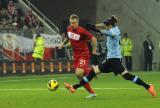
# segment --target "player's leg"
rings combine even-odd
[[[137,76],[131,74],[127,71],[125,71],[121,73],[122,77],[127,80],[131,81],[136,84],[142,86],[147,90],[149,91],[149,92],[152,96],[156,96],[155,89],[154,91],[154,86],[152,84],[148,84],[146,83],[141,79]]]
[[[75,71],[76,76],[80,81],[82,78],[84,73],[84,69],[80,68],[76,68]]]
[[[97,66],[93,66],[93,67],[89,73],[89,74],[83,77],[83,78],[79,83],[72,86],[73,85],[67,84],[65,85],[67,89],[68,88],[71,92],[71,90],[74,90],[75,93],[76,89],[77,89],[85,84],[89,82],[98,74],[102,72],[105,72],[106,73],[111,71],[111,68],[108,68],[111,66],[109,66],[107,61],[103,61],[102,64],[101,64]]]
[[[80,81],[82,79],[83,77],[83,76],[87,74],[90,70],[87,68],[89,64],[89,57],[82,57],[80,58],[79,58],[76,70],[76,75]],[[86,90],[92,95],[88,97],[94,96],[95,98],[96,94],[94,90],[93,90],[89,83],[87,83],[83,85]]]
[[[86,98],[93,98],[97,96],[97,94],[96,93],[90,85],[90,83],[87,83],[83,85],[85,88],[89,88],[87,89],[90,94],[91,95],[86,96]],[[89,68],[84,68],[84,76],[88,75],[89,73],[92,69],[91,67],[87,67]]]
[[[76,68],[76,73],[75,73],[78,79],[81,80],[82,80],[82,79],[84,75],[85,74],[84,69],[80,68]],[[93,93],[95,93],[93,89],[91,87],[89,83],[87,83],[83,85],[84,87],[88,92],[92,94]]]
[[[142,86],[149,91],[152,96],[156,96],[156,95],[153,85],[150,85],[146,83],[141,79],[137,76],[130,74],[127,70],[126,68],[125,70],[125,68],[122,64],[120,60],[121,59],[115,59],[111,60],[112,67],[114,72],[116,73],[120,73],[122,77],[126,80],[128,80],[138,85]]]
[[[75,57],[73,61],[73,65],[75,70],[75,73],[78,79],[80,80],[84,73],[84,72],[81,71],[85,71],[84,70],[80,68],[76,68],[78,67],[79,60],[80,59]],[[75,92],[75,89],[72,87],[73,86],[67,83],[64,83],[65,87],[71,91],[72,93]]]
[[[71,84],[65,83],[65,87],[71,91],[72,93],[76,91],[76,89],[77,89],[84,85],[88,83],[99,73],[100,73],[98,66],[94,66],[94,68],[90,71],[88,75],[84,76],[82,80],[78,83],[72,86]]]

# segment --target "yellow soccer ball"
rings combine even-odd
[[[55,79],[54,81],[53,79],[49,81],[47,85],[48,89],[51,91],[56,91],[58,89],[59,85],[59,84]]]

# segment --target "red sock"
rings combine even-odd
[[[90,93],[95,93],[95,92],[91,87],[89,83],[85,83],[87,84],[83,85],[86,90]]]
[[[83,85],[86,90],[90,93],[95,93],[95,92],[92,88],[89,83],[85,83],[87,84]],[[84,75],[86,75],[93,69],[89,67],[87,68],[85,68],[84,71]]]

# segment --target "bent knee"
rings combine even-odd
[[[77,77],[83,77],[84,73],[84,70],[83,69],[77,68],[75,73]]]
[[[101,73],[100,72],[98,65],[97,66],[93,66],[94,72],[97,74]]]

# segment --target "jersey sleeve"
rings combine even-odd
[[[120,35],[120,31],[119,28],[115,27],[117,28],[113,28],[109,30],[100,30],[101,33],[107,36],[111,36]]]
[[[93,37],[93,35],[89,32],[86,30],[84,28],[82,33],[85,37],[86,36],[87,39],[92,39]]]
[[[116,34],[111,30],[100,30],[101,33],[107,36],[114,36]]]

